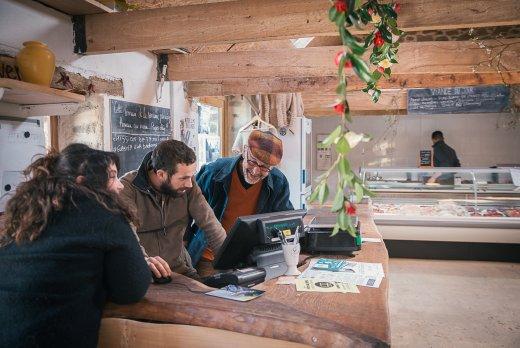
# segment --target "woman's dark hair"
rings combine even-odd
[[[75,205],[74,198],[79,194],[83,194],[96,201],[103,207],[111,212],[121,214],[131,221],[134,220],[129,210],[120,203],[115,195],[107,190],[109,177],[108,173],[109,167],[112,163],[119,167],[119,160],[117,154],[93,149],[83,144],[71,144],[60,153],[53,151],[31,163],[23,172],[27,180],[19,185],[14,195],[7,203],[5,213],[5,226],[0,232],[0,247],[14,242],[19,243],[36,240],[47,225],[52,214]],[[76,180],[82,176],[81,180]]]
[[[177,169],[177,164],[181,163],[188,165],[195,163],[196,157],[193,150],[181,141],[171,139],[163,141],[156,146],[152,153],[149,164],[149,168],[155,171],[160,170],[166,171],[170,176],[176,173]]]

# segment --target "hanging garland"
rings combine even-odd
[[[399,40],[403,33],[397,26],[397,19],[400,8],[399,3],[384,4],[377,0],[369,0],[361,4],[362,0],[334,0],[331,4],[328,14],[329,19],[337,25],[344,48],[335,55],[334,61],[338,68],[338,77],[339,81],[336,91],[338,98],[333,108],[341,117],[341,124],[322,141],[321,145],[327,147],[333,144],[338,155],[336,160],[328,170],[316,179],[318,183],[309,198],[309,203],[318,200],[321,205],[326,201],[329,195],[328,177],[337,169],[338,179],[337,190],[334,197],[331,211],[337,213],[337,220],[332,233],[333,236],[340,231],[347,231],[355,238],[356,230],[352,223],[351,216],[356,214],[356,203],[360,202],[364,195],[373,196],[371,192],[364,186],[362,180],[352,171],[347,156],[351,149],[361,142],[366,142],[370,140],[369,136],[350,131],[347,124],[352,122],[347,97],[347,80],[345,74],[346,70],[352,69],[357,76],[367,84],[363,91],[369,94],[373,102],[377,102],[381,94],[377,84],[382,77],[389,78],[391,74],[392,65],[397,63],[397,55],[399,44]],[[360,28],[369,23],[373,24],[373,31],[365,37],[364,42],[359,42],[347,29],[353,26]],[[372,46],[369,62],[372,68],[363,60],[363,55]],[[345,188],[349,188],[350,195],[345,194]]]

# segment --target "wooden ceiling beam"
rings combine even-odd
[[[196,5],[224,2],[233,1],[236,0],[125,0],[126,4],[133,8],[138,10],[171,7],[181,6]]]
[[[386,116],[403,115],[407,115],[407,111],[405,108],[401,110],[351,110],[350,115],[354,117],[357,116]],[[304,113],[306,117],[314,118],[317,117],[338,117],[338,114],[329,108],[326,109],[324,108],[311,109],[305,108]]]
[[[359,91],[348,92],[347,94],[350,110],[353,112],[363,111],[378,112],[390,112],[398,110],[407,110],[407,90],[384,90],[378,102],[377,103],[373,103],[370,96],[366,93]],[[337,96],[333,93],[303,93],[302,97],[304,108],[304,112],[306,115],[310,115],[310,111],[320,111],[320,115],[328,113],[332,115],[336,115],[333,109]]]
[[[155,50],[194,45],[205,45],[259,41],[316,36],[333,35],[337,33],[336,27],[327,18],[329,2],[318,0],[241,0],[185,6],[179,6],[115,13],[86,15],[85,20],[85,31],[84,36],[87,42],[86,54],[147,50]],[[508,0],[457,0],[403,0],[399,23],[403,30],[408,31],[512,25],[520,24],[520,2]],[[353,29],[352,33],[360,33],[364,31]]]
[[[192,81],[201,81],[246,78],[315,77],[332,76],[336,75],[337,69],[333,61],[333,56],[343,47],[339,46],[331,47],[315,47],[299,49],[256,51],[179,55],[169,54],[168,76],[171,80]],[[476,42],[470,41],[421,42],[403,43],[400,47],[398,58],[400,63],[393,66],[393,75],[441,74],[497,73],[497,64],[500,57],[499,70],[505,72],[520,72],[520,39],[505,39]],[[353,76],[353,71],[349,69],[346,76]]]
[[[263,94],[295,92],[334,92],[338,82],[337,76],[323,76],[325,77],[265,78],[233,79],[213,81],[190,81],[186,82],[188,96],[194,97],[207,96],[217,96]],[[468,73],[446,74],[410,74],[394,75],[388,79],[381,79],[378,86],[384,89],[458,87],[469,86],[507,84],[520,84],[520,72],[495,72],[491,73]],[[347,81],[347,90],[351,91],[360,90],[366,86],[358,77],[348,76]]]

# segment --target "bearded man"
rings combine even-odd
[[[122,199],[131,210],[136,217],[137,234],[150,269],[157,278],[165,278],[171,276],[172,271],[194,278],[198,277],[184,244],[183,240],[186,229],[192,218],[206,233],[208,243],[212,249],[219,250],[226,236],[225,231],[208,204],[194,178],[194,174],[196,170],[196,158],[193,150],[179,140],[167,140],[158,144],[154,150],[145,156],[139,168],[126,174],[121,178],[124,188],[121,193]]]
[[[203,166],[197,175],[196,180],[201,189],[203,194],[227,233],[228,233],[238,217],[248,215],[291,210],[295,209],[289,199],[290,194],[288,181],[283,173],[274,167],[280,163],[283,155],[283,145],[281,140],[271,133],[258,130],[253,130],[250,135],[241,155],[236,157],[222,158]],[[217,252],[208,243],[209,232],[195,221],[196,225],[192,226],[188,251],[201,276],[205,276],[215,273],[211,265]]]

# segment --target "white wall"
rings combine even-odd
[[[351,153],[349,157],[353,168],[358,168],[362,166],[379,167],[417,167],[420,149],[431,149],[431,133],[436,130],[441,130],[445,136],[446,143],[455,149],[463,167],[485,167],[500,164],[520,163],[520,125],[517,121],[516,128],[506,127],[507,122],[511,120],[511,114],[452,114],[454,115],[396,116],[375,116],[353,117],[352,130],[369,134],[374,138],[371,142],[358,145]],[[313,121],[313,158],[315,162],[316,134],[327,134],[339,124],[339,117],[315,117]],[[313,162],[313,179],[323,172],[316,170],[316,163]]]
[[[56,64],[65,68],[70,71],[77,72],[87,76],[95,75],[106,78],[122,78],[124,87],[124,100],[144,104],[170,108],[170,97],[169,82],[164,85],[161,102],[156,102],[156,60],[153,54],[146,52],[138,52],[85,56],[78,55],[73,53],[73,34],[71,18],[66,15],[29,0],[0,0],[0,53],[15,55],[22,46],[23,41],[36,40],[46,43],[56,56]],[[102,111],[98,108],[95,112],[99,113],[105,120],[105,125],[109,114],[105,101],[105,106]],[[68,121],[66,120],[59,125],[66,126]],[[105,140],[108,129],[105,127]],[[107,143],[103,146],[107,149]]]

